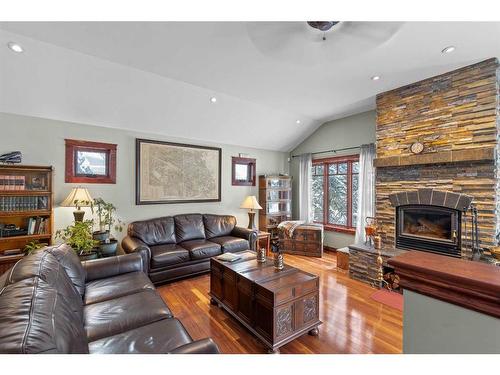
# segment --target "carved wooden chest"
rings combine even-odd
[[[290,238],[283,230],[279,231],[280,246],[283,252],[297,255],[301,255],[318,257],[322,257],[323,251],[323,226],[319,224],[305,224],[296,228],[293,232],[292,236]]]
[[[268,258],[265,263],[258,263],[254,252],[244,252],[241,259],[232,263],[220,261],[215,257],[211,259],[211,273],[210,288],[211,302],[222,307],[254,334],[273,352],[277,352],[279,347],[308,332],[312,335],[318,335],[318,327],[321,323],[319,319],[319,280],[317,276],[286,265],[283,270],[278,271],[274,268],[272,259]]]

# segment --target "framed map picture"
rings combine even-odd
[[[221,148],[166,142],[142,139],[136,139],[136,205],[200,202],[214,202],[221,201],[221,172],[222,152]]]

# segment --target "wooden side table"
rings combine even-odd
[[[257,240],[257,245],[259,249],[260,247],[261,240],[265,240],[266,246],[265,244],[266,252],[266,256],[270,256],[271,248],[271,233],[262,231],[258,231]]]

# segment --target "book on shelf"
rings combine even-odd
[[[27,189],[26,188],[26,176],[0,175],[0,190],[10,191],[15,190],[19,191]]]
[[[27,227],[28,235],[46,234],[47,232],[48,227],[47,222],[47,218],[41,217],[30,217],[28,221]]]
[[[0,196],[0,211],[23,211],[44,210],[48,210],[48,197],[42,196]]]

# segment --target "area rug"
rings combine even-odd
[[[403,311],[403,295],[396,292],[391,292],[385,289],[380,289],[372,294],[371,297],[374,300],[396,309]]]

